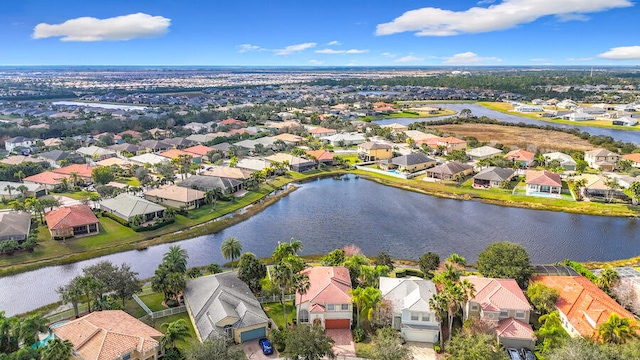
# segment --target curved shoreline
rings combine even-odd
[[[175,242],[218,232],[226,228],[246,220],[287,196],[298,188],[295,184],[311,181],[321,178],[347,174],[354,174],[383,185],[395,187],[402,190],[415,192],[430,196],[465,201],[479,201],[487,204],[535,210],[555,211],[596,216],[604,216],[638,218],[638,210],[626,208],[625,212],[619,211],[597,212],[586,207],[582,208],[571,208],[545,203],[537,203],[526,201],[512,201],[479,196],[469,193],[468,190],[445,185],[447,190],[460,189],[459,192],[452,191],[448,192],[428,188],[428,182],[424,187],[414,186],[417,184],[405,183],[403,180],[375,174],[360,170],[337,170],[321,173],[317,173],[288,181],[281,188],[287,188],[280,191],[278,187],[252,203],[214,219],[203,222],[199,224],[150,238],[93,250],[74,253],[52,258],[14,265],[6,266],[0,269],[0,277],[33,270],[49,266],[69,264],[79,261],[131,250],[142,249],[159,244]],[[616,205],[607,204],[607,209]]]

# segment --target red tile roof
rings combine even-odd
[[[247,124],[247,122],[235,119],[229,118],[219,122],[220,125],[242,125]]]
[[[27,177],[22,180],[26,182],[31,182],[39,184],[50,185],[56,185],[61,183],[61,179],[67,177],[63,174],[59,174],[49,171],[44,172]]]
[[[308,130],[308,133],[311,134],[320,134],[331,133],[335,133],[338,132],[334,129],[331,129],[322,127],[316,127]]]
[[[91,178],[93,169],[97,168],[96,166],[92,166],[83,164],[73,164],[57,169],[51,170],[54,172],[60,174],[69,175],[72,173],[77,173],[79,177],[86,178]]]
[[[496,329],[496,333],[498,337],[503,338],[522,339],[535,340],[536,338],[533,330],[530,324],[526,324],[523,322],[513,318],[508,318],[500,321]]]
[[[640,163],[640,153],[631,153],[633,154],[628,154],[622,155],[622,159],[627,160],[629,160],[636,163]]]
[[[197,145],[195,146],[189,147],[184,149],[185,152],[196,154],[202,156],[206,155],[210,151],[214,150],[213,148],[202,145]]]
[[[134,351],[141,353],[152,351],[156,353],[160,345],[158,340],[163,334],[157,330],[143,323],[121,310],[107,310],[92,313],[81,318],[77,319],[53,329],[54,334],[59,338],[69,340],[73,345],[75,352],[85,359],[98,360],[108,360],[119,359],[121,355]],[[145,358],[153,354],[145,354]]]
[[[562,187],[562,183],[560,175],[546,170],[539,171],[529,170],[526,173],[526,184],[527,184],[558,187]]]
[[[439,142],[449,144],[459,144],[466,143],[466,141],[455,137],[447,137],[439,139]]]
[[[519,149],[515,150],[513,150],[507,153],[504,157],[505,158],[510,160],[519,161],[524,161],[529,162],[533,160],[535,156],[535,153],[532,153],[525,150]]]
[[[315,303],[326,303],[347,304],[351,302],[351,282],[348,269],[345,267],[332,267],[321,266],[317,267],[312,267],[305,269],[302,273],[307,274],[309,278],[310,286],[306,294],[296,294],[296,304],[301,304],[308,301]]]
[[[475,289],[475,296],[471,301],[479,303],[482,309],[486,311],[500,311],[501,309],[520,310],[532,310],[530,305],[516,281],[512,279],[499,279],[479,277],[471,277],[462,277],[473,284]]]
[[[564,314],[573,328],[582,336],[587,337],[591,337],[594,333],[599,325],[608,321],[610,314],[615,313],[624,318],[634,318],[632,314],[620,305],[585,277],[581,276],[536,276],[531,279],[534,282],[539,282],[558,291],[561,294],[556,302],[556,306],[562,314]]]
[[[78,226],[98,223],[99,221],[88,205],[78,204],[73,206],[64,207],[48,212],[45,217],[49,229],[54,230],[58,230]]]
[[[325,150],[308,150],[305,152],[309,155],[313,156],[316,160],[321,161],[329,160],[333,160],[334,156],[334,154],[329,152]]]
[[[199,158],[202,156],[196,154],[184,151],[177,149],[171,149],[166,151],[165,151],[158,154],[159,155],[168,158],[173,159],[177,159],[181,156],[189,156],[192,158]]]

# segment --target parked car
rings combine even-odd
[[[261,338],[260,340],[259,338],[259,345],[264,355],[269,355],[273,354],[273,348],[271,343],[269,339],[265,338]]]
[[[526,348],[523,348],[522,351],[522,356],[524,359],[525,360],[537,360],[537,358],[534,353],[530,350]]]
[[[520,353],[517,349],[512,348],[508,348],[507,351],[508,354],[511,360],[524,360]]]

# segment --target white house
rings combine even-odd
[[[627,116],[625,116],[620,118],[612,120],[612,125],[627,126],[633,126],[637,125],[638,121],[636,118],[634,118]]]
[[[395,329],[400,330],[402,337],[408,341],[428,342],[433,343],[438,341],[439,335],[439,323],[436,318],[435,314],[429,306],[429,301],[433,295],[437,294],[436,288],[432,281],[429,280],[409,278],[398,278],[380,277],[380,288],[383,300],[391,306],[392,312],[392,325]]]
[[[544,108],[540,106],[523,104],[514,108],[514,111],[526,113],[527,112],[543,112]]]
[[[10,153],[14,152],[14,149],[19,147],[26,148],[30,148],[36,145],[36,140],[31,138],[20,136],[19,136],[5,140],[5,149]]]
[[[562,117],[564,120],[576,121],[580,121],[595,120],[595,116],[590,114],[577,112],[573,112]]]

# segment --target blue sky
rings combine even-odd
[[[640,5],[637,0],[447,0],[442,1],[408,0],[320,0],[312,1],[290,0],[112,0],[106,1],[52,0],[3,0],[0,16],[0,65],[232,65],[257,66],[396,66],[554,65],[640,65]]]

